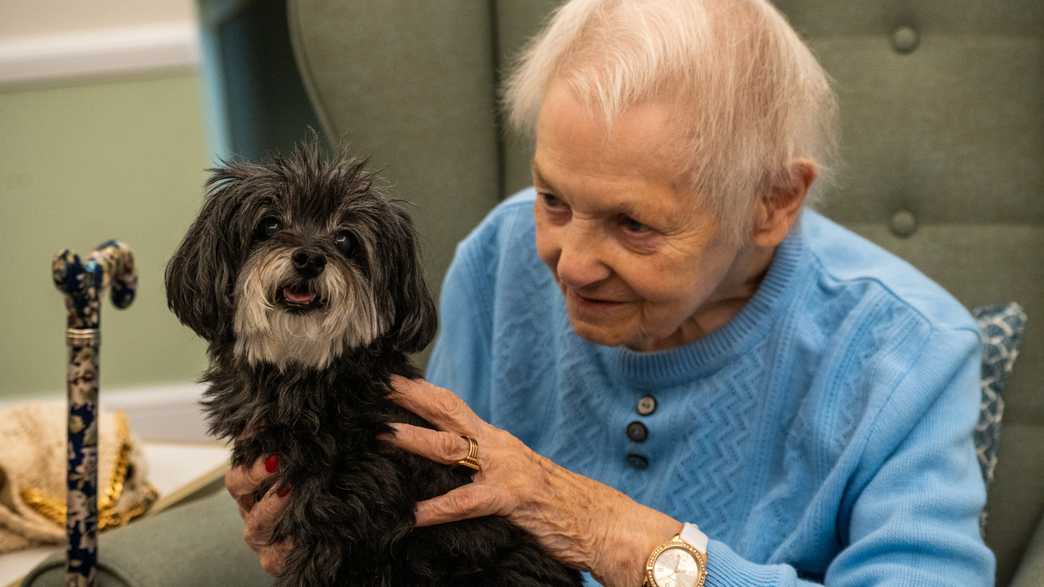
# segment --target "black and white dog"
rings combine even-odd
[[[344,152],[327,160],[314,140],[286,156],[262,163],[234,162],[212,170],[205,204],[166,269],[167,303],[180,320],[209,342],[210,365],[202,377],[209,385],[204,402],[212,434],[234,442],[232,465],[249,465],[264,454],[279,453],[279,472],[256,493],[260,497],[275,484],[289,484],[294,492],[272,535],[273,543],[289,538],[295,546],[277,583],[296,586],[341,585],[408,586],[447,585],[580,585],[579,573],[548,557],[532,536],[503,519],[492,517],[414,529],[414,504],[470,482],[469,470],[440,465],[392,447],[376,438],[395,421],[431,426],[388,400],[391,376],[419,377],[407,355],[428,346],[436,331],[436,311],[419,266],[415,231],[404,209],[383,195],[377,177]]]

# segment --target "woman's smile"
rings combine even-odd
[[[567,306],[571,314],[575,313],[583,317],[594,318],[601,315],[614,314],[627,307],[629,303],[625,301],[611,299],[594,296],[590,296],[582,294],[571,288],[562,286],[567,302]]]

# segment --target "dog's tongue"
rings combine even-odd
[[[284,288],[284,295],[287,300],[292,303],[305,305],[310,303],[315,299],[315,294],[310,292],[300,293],[295,292],[290,288]]]

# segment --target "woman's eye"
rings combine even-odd
[[[334,244],[346,255],[350,254],[352,250],[352,239],[350,233],[346,231],[340,231],[334,237]]]
[[[541,193],[542,198],[545,206],[549,209],[554,210],[561,210],[566,207],[563,201],[556,196],[552,194],[548,193]]]
[[[277,218],[271,217],[263,218],[259,224],[256,231],[259,238],[263,240],[271,238],[282,228],[281,222]]]
[[[651,229],[646,225],[628,216],[622,216],[620,219],[620,223],[624,230],[635,235],[647,234]]]

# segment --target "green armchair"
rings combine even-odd
[[[912,262],[969,306],[1016,301],[1025,308],[1031,322],[1005,396],[1007,405],[996,477],[989,494],[987,541],[998,558],[997,584],[1025,587],[1044,583],[1044,442],[1044,330],[1034,323],[1044,320],[1044,4],[1039,0],[883,0],[878,2],[775,0],[835,79],[842,106],[844,168],[838,187],[826,193],[824,213]],[[420,0],[291,0],[287,19],[299,69],[327,138],[346,138],[395,181],[397,192],[419,205],[415,215],[424,240],[428,280],[439,284],[457,243],[501,198],[529,184],[529,144],[505,135],[496,108],[496,82],[513,55],[556,3],[551,0],[442,0],[433,3]],[[239,520],[231,498],[215,495],[102,537],[102,585],[266,585],[255,558],[241,543]],[[59,585],[61,570],[57,558],[35,570],[26,585]]]

